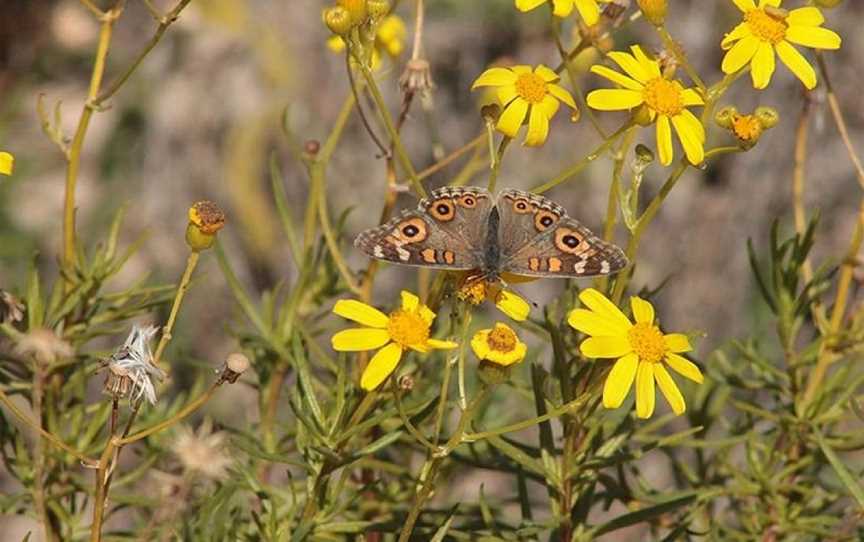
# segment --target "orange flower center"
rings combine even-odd
[[[534,73],[525,73],[519,75],[515,83],[515,88],[518,95],[530,103],[535,104],[542,102],[547,93],[547,85],[543,78]]]
[[[408,311],[400,309],[393,312],[389,315],[388,328],[389,335],[393,341],[404,347],[415,345],[425,344],[429,337],[430,331],[429,326],[418,311]]]
[[[658,327],[652,324],[646,323],[637,323],[628,331],[628,339],[633,350],[638,356],[640,361],[655,363],[661,361],[665,356],[667,352],[667,347],[662,333]]]
[[[457,296],[460,300],[469,302],[474,305],[478,305],[486,299],[487,291],[487,284],[485,280],[476,280],[472,281],[469,279],[457,292]]]
[[[506,326],[498,324],[489,333],[487,340],[487,344],[491,350],[503,353],[510,353],[516,348],[518,340],[514,331]]]
[[[732,120],[732,130],[736,137],[741,140],[747,142],[755,141],[760,137],[763,127],[758,118],[754,115],[737,115]]]
[[[683,99],[680,85],[673,81],[668,80],[662,77],[658,77],[648,81],[645,85],[643,92],[643,98],[647,106],[651,109],[660,114],[672,117],[679,114],[683,109]]]
[[[788,26],[783,17],[779,12],[775,14],[773,11],[769,13],[763,8],[750,10],[745,14],[744,19],[752,33],[757,37],[772,44],[777,44],[785,38]]]

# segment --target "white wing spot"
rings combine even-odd
[[[604,260],[601,263],[601,273],[604,274],[608,274],[610,271],[610,265],[608,261]]]
[[[374,257],[379,258],[384,258],[384,254],[383,249],[381,245],[375,245],[373,249],[373,253]]]
[[[400,260],[403,261],[407,261],[410,259],[411,253],[407,250],[400,247],[397,247],[397,252]]]
[[[574,265],[574,271],[579,274],[585,273],[586,263],[587,265],[587,260],[581,260]]]

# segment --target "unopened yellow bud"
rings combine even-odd
[[[208,249],[213,245],[217,232],[224,227],[225,221],[225,217],[224,213],[215,203],[208,201],[199,201],[189,208],[188,214],[189,218],[186,233],[186,239],[187,243],[192,250],[196,252]]]
[[[778,112],[773,108],[765,106],[759,106],[754,112],[754,114],[764,129],[770,129],[777,125],[780,119]]]
[[[668,5],[667,0],[637,0],[637,3],[643,14],[647,20],[656,26],[661,26],[664,24]]]
[[[367,11],[370,18],[374,20],[379,20],[386,16],[390,13],[392,7],[389,0],[367,0]]]
[[[324,22],[330,31],[339,36],[347,36],[350,32],[354,25],[348,10],[340,6],[335,6],[324,10],[323,15]]]
[[[352,24],[356,26],[365,22],[368,16],[367,5],[367,0],[337,0],[337,5],[342,7],[347,10],[350,16]]]

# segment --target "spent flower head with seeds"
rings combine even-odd
[[[638,297],[631,297],[631,307],[635,322],[631,322],[616,305],[594,288],[581,291],[579,298],[586,308],[576,308],[568,315],[568,324],[577,330],[590,336],[580,344],[580,351],[588,358],[617,358],[605,382],[603,392],[603,406],[612,409],[617,408],[622,404],[635,380],[636,384],[636,413],[639,418],[648,418],[653,414],[655,403],[655,382],[676,414],[682,414],[686,407],[684,399],[678,387],[667,370],[667,366],[685,377],[698,383],[703,381],[702,373],[697,366],[679,354],[693,350],[687,336],[679,333],[664,334],[655,322],[654,308],[650,303]]]
[[[125,342],[113,355],[102,363],[107,369],[107,373],[103,391],[117,399],[128,397],[133,402],[137,401],[144,397],[154,406],[157,400],[152,378],[161,379],[165,377],[165,373],[153,364],[153,359],[150,347],[150,342],[157,331],[155,326],[140,327],[134,324],[132,329]]]
[[[755,89],[763,89],[767,87],[775,70],[775,54],[809,90],[817,85],[816,71],[793,44],[816,49],[833,50],[841,47],[841,37],[833,31],[821,27],[825,20],[820,10],[815,7],[804,7],[788,11],[781,8],[782,0],[759,0],[758,7],[754,0],[732,0],[743,14],[743,21],[722,39],[721,46],[726,52],[721,65],[723,73],[734,74],[750,63],[752,83]]]
[[[497,98],[503,109],[496,125],[496,130],[513,139],[527,118],[528,128],[524,142],[526,146],[541,146],[547,140],[550,121],[558,111],[559,102],[563,102],[575,111],[577,107],[572,95],[557,83],[560,79],[557,73],[542,64],[532,68],[523,64],[511,67],[492,67],[483,72],[473,83],[472,90],[482,87],[497,87]]]
[[[15,353],[22,357],[31,359],[44,366],[50,365],[59,360],[70,357],[74,354],[74,349],[70,344],[57,335],[54,331],[43,328],[36,328],[20,336],[15,347]]]
[[[674,127],[689,162],[694,165],[700,164],[704,158],[705,130],[701,122],[687,107],[704,105],[703,99],[695,89],[685,89],[679,81],[670,78],[661,71],[659,62],[648,57],[637,44],[631,48],[631,53],[621,52],[610,52],[607,56],[623,70],[624,74],[601,65],[592,66],[591,71],[621,86],[623,88],[595,90],[589,93],[586,100],[590,107],[604,111],[627,110],[641,107],[647,121],[656,123],[657,144],[661,164],[670,165],[674,155],[672,143],[672,127]]]
[[[527,345],[521,341],[514,330],[505,323],[496,323],[493,328],[478,330],[471,340],[471,347],[478,359],[503,366],[508,366],[522,361],[527,353]]]
[[[436,314],[422,303],[417,296],[407,291],[401,291],[402,306],[388,315],[365,303],[355,300],[338,300],[333,309],[333,313],[358,323],[366,327],[342,330],[333,335],[331,342],[334,350],[345,352],[379,349],[369,362],[361,377],[361,387],[368,391],[374,390],[392,374],[406,350],[413,350],[424,354],[434,349],[452,349],[458,345],[454,342],[430,338],[430,330]]]
[[[213,245],[217,233],[225,226],[225,213],[214,203],[206,200],[197,202],[188,209],[188,217],[189,220],[186,233],[186,239],[187,243],[192,250],[197,252],[208,249]]]
[[[213,431],[212,422],[207,418],[196,431],[184,424],[178,427],[176,436],[170,446],[172,452],[177,456],[186,472],[200,475],[209,480],[218,481],[226,477],[232,461],[227,449],[227,433],[220,431]]]

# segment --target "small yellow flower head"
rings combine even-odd
[[[330,31],[337,36],[348,36],[355,25],[349,11],[345,8],[341,6],[334,6],[324,10],[322,16],[324,22]]]
[[[656,26],[661,26],[664,24],[668,6],[667,0],[637,0],[637,3],[640,9],[647,20]]]
[[[12,175],[14,167],[14,157],[10,152],[0,151],[0,174],[10,176],[8,175]]]
[[[779,114],[771,107],[759,107],[752,114],[744,115],[740,114],[735,107],[730,106],[722,108],[714,117],[718,125],[730,131],[738,140],[742,148],[749,149],[755,145],[765,130],[772,128],[779,122]]]
[[[655,382],[676,414],[682,414],[687,407],[678,387],[667,370],[667,366],[685,377],[698,383],[704,380],[698,367],[679,354],[692,350],[688,338],[682,334],[664,334],[655,322],[654,309],[650,303],[638,297],[631,297],[631,308],[635,322],[631,322],[610,300],[597,290],[589,289],[580,292],[579,299],[586,308],[573,309],[567,320],[573,328],[589,336],[580,345],[581,353],[589,358],[617,358],[604,384],[603,403],[606,408],[618,408],[624,401],[635,381],[636,409],[639,418],[648,418],[653,414],[655,403]]]
[[[657,142],[660,160],[663,165],[670,165],[674,156],[672,144],[672,127],[677,134],[689,162],[694,165],[700,164],[704,158],[705,130],[701,122],[687,107],[704,105],[703,98],[695,89],[684,89],[680,82],[662,73],[659,62],[649,58],[639,46],[633,46],[630,53],[612,51],[607,56],[626,73],[621,73],[601,65],[592,66],[591,71],[617,84],[622,88],[593,90],[586,99],[589,106],[595,109],[607,111],[636,109],[634,120],[643,125],[652,122],[656,123]]]
[[[388,15],[393,7],[388,0],[367,0],[367,9],[369,16],[372,20],[378,20]]]
[[[598,4],[598,0],[515,0],[515,4],[516,8],[523,12],[530,11],[544,4],[552,4],[553,14],[557,17],[568,17],[575,7],[586,24],[593,25],[597,23],[600,15],[600,10]]]
[[[829,50],[839,49],[842,39],[835,32],[821,27],[825,19],[817,7],[804,7],[787,11],[780,8],[782,0],[759,0],[758,7],[753,0],[732,0],[743,13],[743,21],[724,37],[720,45],[726,52],[721,66],[724,73],[731,74],[737,72],[750,63],[753,88],[762,89],[767,88],[775,69],[775,53],[780,59],[808,89],[814,88],[817,82],[815,70],[793,45]]]
[[[387,315],[375,308],[356,300],[339,300],[333,308],[333,313],[367,327],[347,329],[334,334],[331,340],[333,349],[337,351],[349,352],[379,349],[370,361],[362,375],[360,385],[364,390],[369,391],[376,389],[394,372],[404,352],[410,349],[424,354],[433,349],[451,349],[457,346],[455,342],[430,339],[430,330],[436,314],[420,302],[419,298],[410,292],[403,291],[401,295],[402,299],[402,306]]]
[[[499,310],[515,321],[525,321],[530,313],[530,304],[512,291],[502,289],[499,283],[491,283],[485,280],[479,280],[467,274],[462,284],[456,292],[457,298],[476,306],[490,298]],[[522,279],[508,276],[508,281],[517,282]]]
[[[479,76],[472,86],[472,90],[482,87],[497,87],[497,98],[503,109],[496,125],[496,130],[513,139],[527,118],[528,128],[524,142],[526,146],[539,146],[546,142],[549,129],[549,123],[559,109],[559,101],[563,102],[573,109],[577,108],[574,100],[570,93],[556,83],[560,80],[557,73],[545,66],[539,65],[533,69],[529,66],[519,65],[511,68],[495,67],[488,69]]]
[[[364,23],[367,19],[368,15],[367,6],[367,0],[337,0],[337,5],[343,8],[348,12],[351,21],[354,26]]]
[[[215,240],[216,234],[224,227],[225,221],[225,217],[224,213],[215,203],[208,201],[199,201],[189,208],[188,214],[189,218],[189,222],[186,233],[186,241],[192,250],[197,252],[210,248]]]
[[[471,340],[471,347],[478,359],[504,366],[508,366],[522,361],[526,355],[527,349],[525,343],[521,342],[513,329],[502,323],[496,323],[493,328],[478,331]]]
[[[380,48],[387,52],[391,57],[396,57],[400,55],[404,49],[407,32],[404,22],[399,16],[391,15],[382,20],[378,27],[376,35],[376,47]]]

